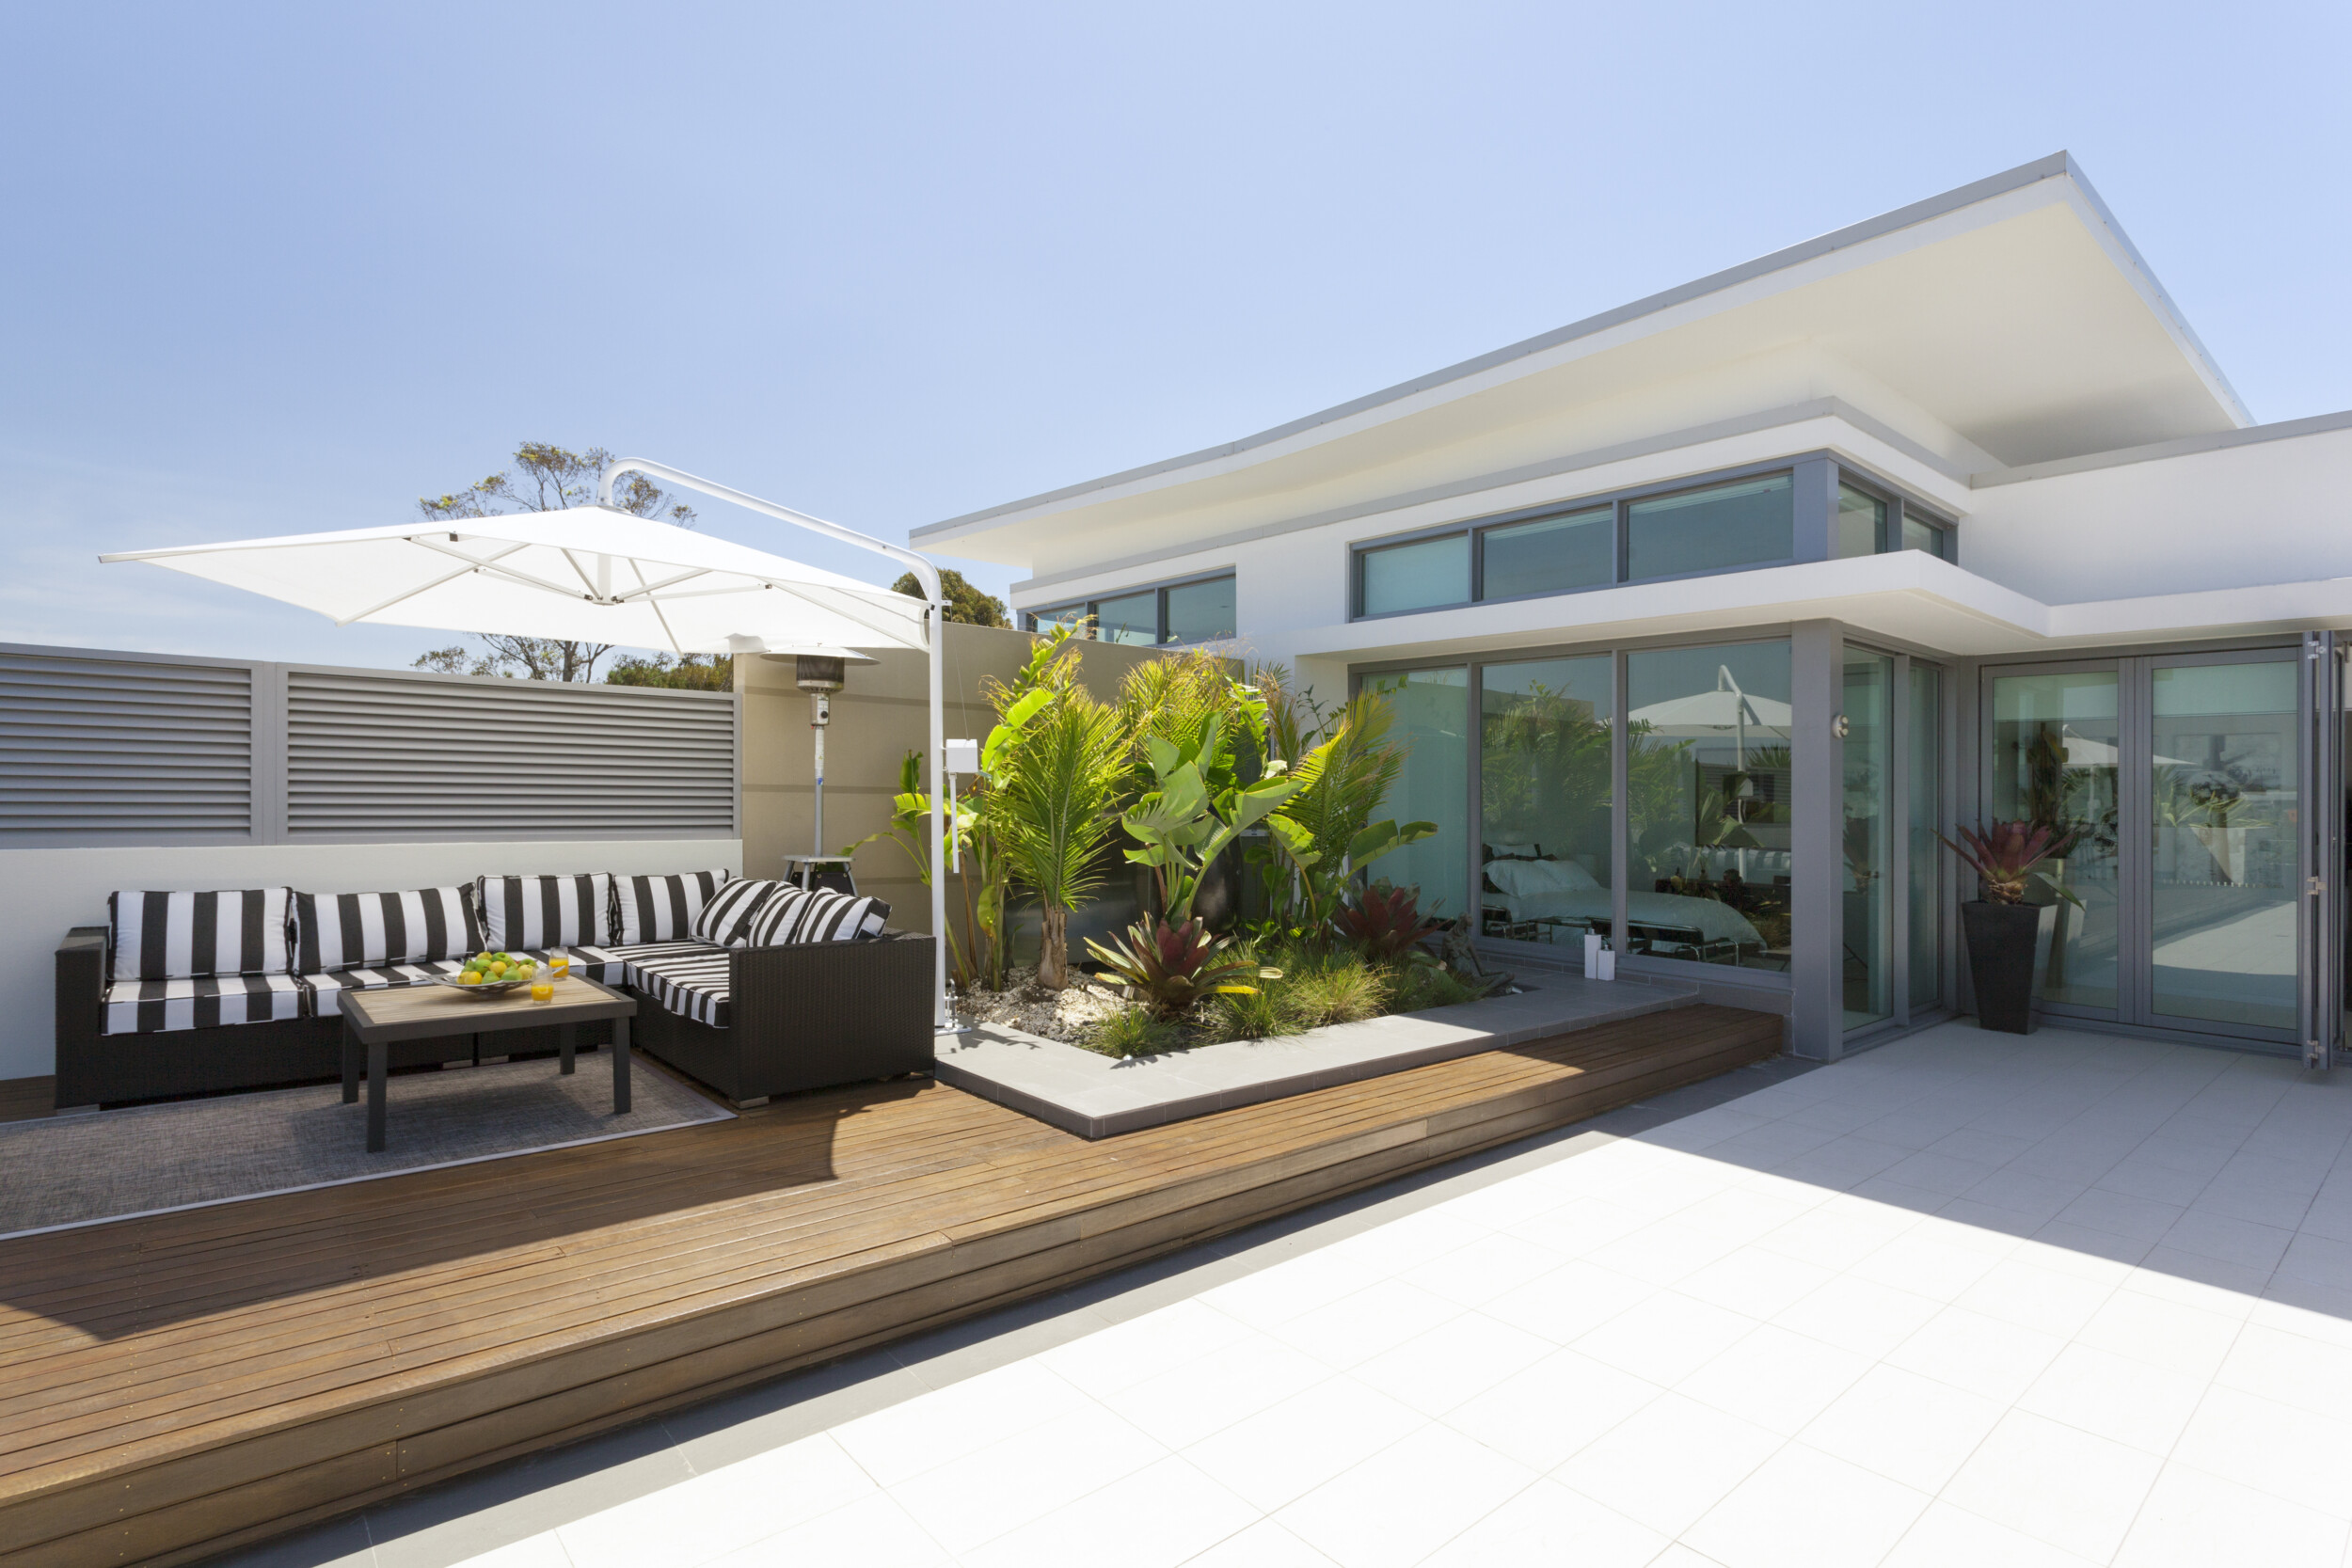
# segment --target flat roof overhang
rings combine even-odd
[[[1345,503],[1359,489],[1400,491],[1488,470],[1522,447],[1572,451],[1584,434],[1609,426],[1613,399],[1702,400],[1705,376],[1776,355],[1814,355],[1887,390],[1982,456],[1967,467],[2004,468],[2243,428],[2253,420],[2136,250],[2068,156],[2060,153],[1559,329],[1239,440],[913,530],[918,546],[1033,568],[1042,560],[1102,561]]]
[[[1273,637],[1284,657],[1334,657],[1356,663],[1473,656],[1526,647],[1709,634],[1810,620],[1832,620],[1895,644],[1956,657],[2064,652],[2069,649],[2271,636],[2352,627],[2352,578],[2055,605],[2042,603],[1916,550],[1871,557],[1814,562],[1373,618]]]

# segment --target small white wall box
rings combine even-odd
[[[974,739],[948,739],[944,742],[945,757],[945,771],[954,774],[964,775],[977,773],[979,769],[980,742]]]

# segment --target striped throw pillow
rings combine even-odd
[[[482,924],[467,887],[453,886],[396,893],[322,895],[295,894],[296,973],[312,975],[347,968],[435,960],[464,957],[484,948]]]
[[[293,957],[289,929],[292,889],[283,888],[196,892],[117,892],[109,895],[111,980],[194,978],[222,974],[291,973]]]
[[[616,944],[627,945],[684,939],[691,933],[695,918],[716,892],[733,877],[730,871],[717,870],[657,877],[622,877],[617,879],[618,922],[612,940]]]
[[[773,945],[856,940],[878,936],[886,926],[891,905],[876,897],[824,891],[805,894],[793,902],[785,918],[773,923],[766,939],[754,935],[751,945]]]
[[[801,907],[815,895],[787,882],[760,905],[743,932],[743,945],[756,947],[775,944],[789,939],[778,933],[787,931],[798,924]]]
[[[613,917],[613,878],[608,874],[484,877],[475,884],[484,924],[484,946],[494,950],[534,949],[610,941]]]
[[[735,879],[717,891],[695,918],[691,933],[700,941],[720,945],[744,945],[743,936],[756,911],[785,884],[771,879]]]

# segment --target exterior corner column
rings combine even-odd
[[[1843,636],[1837,622],[1798,622],[1791,631],[1791,961],[1792,1005],[1790,1050],[1797,1056],[1825,1061],[1837,1059],[1843,1049],[1842,746],[1832,726],[1841,710]]]

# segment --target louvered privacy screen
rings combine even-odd
[[[35,845],[375,841],[380,839],[732,836],[736,832],[736,701],[727,693],[392,674],[300,666],[217,664],[0,646],[0,844]]]
[[[247,841],[253,827],[252,750],[253,678],[248,668],[0,651],[0,840],[63,844]]]

